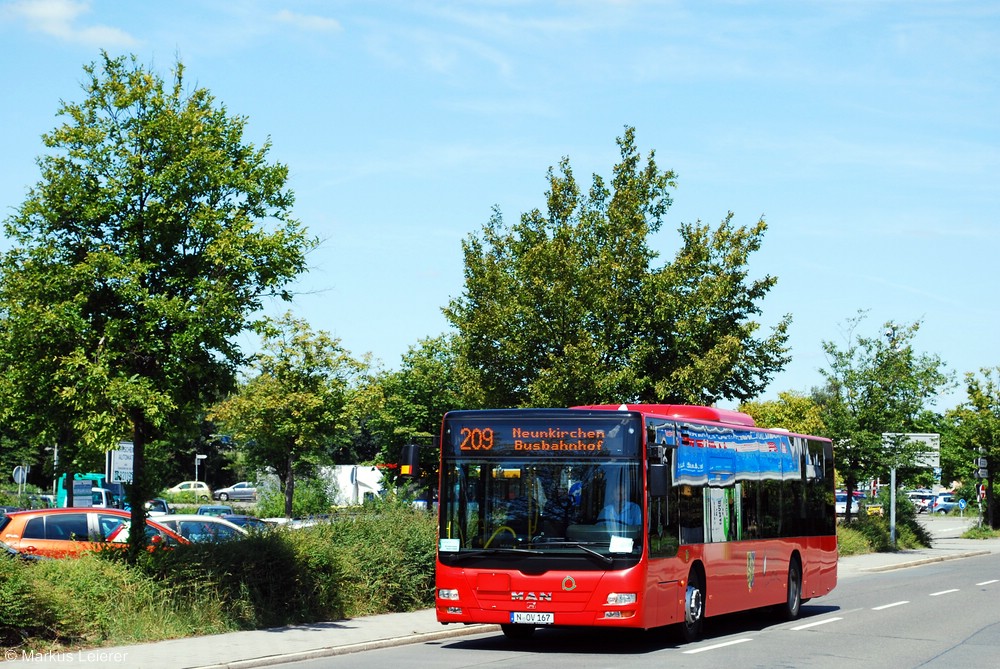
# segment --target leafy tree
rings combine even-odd
[[[847,342],[844,349],[829,341],[822,343],[830,367],[821,371],[828,385],[815,397],[823,408],[823,420],[831,437],[835,440],[835,459],[838,473],[843,477],[849,500],[861,482],[883,475],[892,467],[916,459],[920,454],[917,447],[905,443],[887,449],[883,442],[883,433],[914,433],[924,422],[927,406],[951,382],[942,362],[936,355],[915,353],[912,343],[919,329],[919,322],[903,327],[888,321],[883,328],[888,337],[863,336],[856,332],[866,317],[863,312],[848,321]]]
[[[14,247],[1,258],[0,293],[3,389],[12,420],[47,443],[59,441],[61,454],[107,451],[124,438],[134,443],[134,479],[129,491],[133,517],[131,540],[134,551],[145,543],[143,502],[154,492],[145,469],[146,447],[167,430],[187,424],[196,435],[203,408],[234,387],[236,368],[245,360],[236,340],[267,295],[289,296],[284,289],[305,267],[305,253],[314,243],[290,214],[294,196],[286,187],[288,167],[268,162],[269,143],[259,149],[243,140],[246,118],[232,116],[202,87],[187,92],[182,63],[177,62],[170,85],[131,58],[103,56],[99,64],[85,66],[84,101],[60,105],[59,114],[66,122],[42,138],[50,153],[38,160],[42,178],[5,226]]]
[[[644,163],[635,145],[634,129],[630,128],[617,140],[621,156],[609,183],[595,174],[589,192],[582,194],[567,157],[548,171],[547,211],[535,209],[522,215],[518,224],[508,227],[497,210],[480,235],[470,235],[463,243],[466,290],[443,311],[461,335],[466,363],[480,375],[487,404],[502,407],[632,401],[687,401],[711,403],[721,398],[745,400],[758,394],[787,361],[787,327],[790,319],[786,316],[767,337],[758,337],[758,303],[776,282],[772,277],[749,281],[746,265],[749,255],[759,249],[766,226],[762,220],[750,228],[734,227],[731,214],[715,229],[700,223],[680,225],[681,246],[673,262],[657,267],[648,238],[659,230],[671,200],[675,173],[658,169],[652,151]]]
[[[379,374],[369,379],[363,388],[353,395],[346,412],[351,415],[358,439],[378,446],[373,456],[378,463],[397,463],[405,443],[417,443],[425,446],[421,451],[422,468],[430,481],[437,466],[436,440],[440,432],[442,417],[448,410],[477,408],[483,406],[481,394],[474,372],[464,365],[460,338],[454,335],[444,335],[421,340],[404,355],[398,370]]]
[[[960,457],[966,480],[974,480],[974,460],[985,456],[988,465],[987,492],[987,519],[991,527],[1000,527],[1000,515],[995,510],[994,484],[997,478],[997,470],[1000,466],[1000,368],[981,368],[979,376],[970,372],[965,375],[967,401],[952,411],[961,445]]]
[[[814,399],[792,392],[783,392],[778,395],[778,401],[758,402],[748,402],[740,405],[739,410],[752,416],[757,424],[763,427],[783,428],[796,433],[808,435],[824,436],[826,432],[821,409]]]
[[[257,374],[241,386],[238,392],[215,407],[213,417],[240,446],[247,466],[254,470],[271,469],[278,474],[286,515],[292,517],[296,476],[313,474],[318,466],[330,462],[332,445],[338,435],[346,431],[341,415],[349,391],[362,365],[349,356],[337,340],[322,331],[313,333],[305,322],[286,314],[282,320],[268,322],[263,328],[262,351],[254,358],[253,367]]]

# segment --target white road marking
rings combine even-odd
[[[875,607],[871,610],[879,611],[902,605],[910,603],[908,601],[901,601],[888,604],[877,607]]]
[[[822,620],[806,624],[791,628],[794,631],[798,631],[825,624],[833,622],[842,620],[842,617],[833,617]]]
[[[753,639],[749,638],[743,638],[706,647],[684,651],[684,654],[695,654],[711,650],[714,650],[750,641]]]
[[[955,588],[947,590],[933,593],[932,592],[929,596],[933,597],[946,594],[954,593],[959,591],[959,589]]]

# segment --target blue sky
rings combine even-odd
[[[635,126],[640,151],[655,150],[658,164],[678,173],[678,187],[662,231],[651,241],[664,260],[674,255],[680,222],[719,223],[731,209],[738,224],[751,225],[762,215],[770,225],[762,248],[751,260],[752,275],[776,274],[779,282],[762,304],[765,327],[791,313],[792,363],[773,380],[763,399],[821,384],[822,341],[844,342],[846,322],[861,309],[869,311],[863,334],[877,335],[886,320],[921,323],[916,350],[939,355],[956,374],[1000,365],[997,349],[1000,230],[1000,3],[983,1],[870,0],[761,2],[523,1],[438,2],[206,0],[127,2],[112,0],[0,0],[0,67],[5,97],[0,109],[0,208],[5,219],[39,178],[34,159],[43,153],[40,136],[56,127],[59,100],[82,101],[82,67],[106,51],[132,54],[167,78],[177,57],[184,61],[189,81],[209,89],[231,113],[249,117],[248,140],[273,142],[271,158],[290,166],[296,216],[323,242],[291,308],[297,316],[334,335],[355,355],[369,353],[392,369],[411,345],[448,329],[440,308],[463,291],[461,240],[487,222],[495,205],[511,223],[524,211],[544,205],[545,171],[567,155],[580,182],[610,172],[624,126]],[[965,395],[957,390],[938,404],[948,409]]]

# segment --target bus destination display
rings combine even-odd
[[[586,419],[568,420],[558,422],[524,419],[519,421],[509,420],[481,421],[473,423],[457,420],[449,422],[446,427],[451,454],[464,456],[477,455],[618,455],[636,452],[637,436],[636,422],[627,420]]]

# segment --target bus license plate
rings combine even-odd
[[[554,613],[532,612],[511,612],[510,619],[511,623],[518,624],[545,625],[549,625],[554,624]]]

